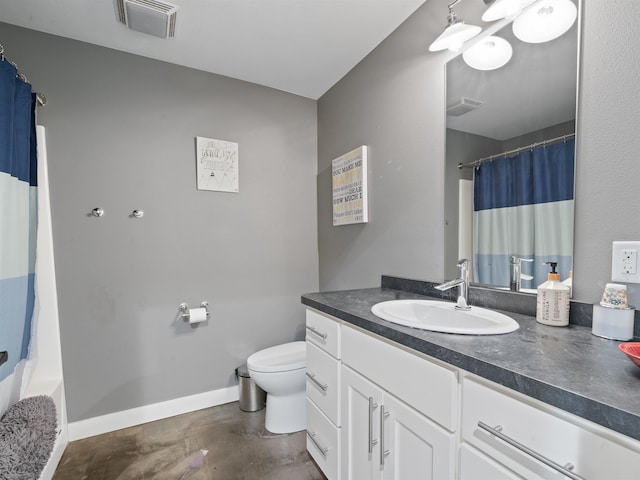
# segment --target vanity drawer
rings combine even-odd
[[[503,435],[560,466],[573,465],[572,472],[581,478],[588,479],[610,478],[621,479],[637,478],[640,467],[640,442],[624,436],[588,421],[497,385],[466,376],[463,380],[462,401],[462,439],[482,451],[502,465],[528,479],[563,478],[554,470],[517,447],[480,427],[479,422],[496,429]]]
[[[342,329],[342,361],[366,377],[448,430],[453,431],[457,430],[458,398],[457,371],[440,365],[416,352],[415,354],[406,350],[398,344],[388,342],[345,325]]]
[[[329,355],[309,341],[307,341],[307,364],[306,395],[310,399],[324,412],[335,425],[340,426],[339,409],[340,365],[339,361]]]
[[[340,431],[318,408],[313,402],[307,399],[307,449],[328,480],[335,480],[339,478],[339,473]]]
[[[487,456],[464,443],[460,446],[459,455],[459,480],[519,480],[522,478],[514,474],[504,467],[493,461]]]
[[[334,357],[340,359],[340,324],[335,320],[328,316],[314,310],[306,309],[306,339],[319,347]]]

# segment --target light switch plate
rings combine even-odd
[[[616,281],[626,283],[640,283],[640,268],[638,264],[638,258],[640,250],[640,241],[614,241],[612,251],[612,281]]]

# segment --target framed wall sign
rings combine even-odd
[[[367,174],[367,146],[361,146],[337,158],[332,161],[333,214],[333,226],[359,223],[368,223]]]
[[[237,193],[239,191],[238,168],[238,143],[215,139],[200,137],[196,137],[197,175],[197,190],[203,190],[229,192]]]

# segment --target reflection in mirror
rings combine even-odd
[[[513,49],[512,57],[505,65],[493,70],[480,70],[470,67],[460,54],[447,64],[447,113],[445,191],[445,278],[455,278],[457,258],[472,258],[472,278],[475,283],[531,293],[546,280],[549,269],[545,262],[556,261],[563,281],[571,282],[573,238],[575,130],[577,87],[578,27],[577,21],[566,34],[546,43],[526,43],[515,37],[510,23],[494,34],[509,42]]]

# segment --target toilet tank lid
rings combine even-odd
[[[248,357],[247,364],[249,369],[260,372],[272,372],[293,370],[306,367],[306,344],[303,340],[279,345],[261,350]]]

